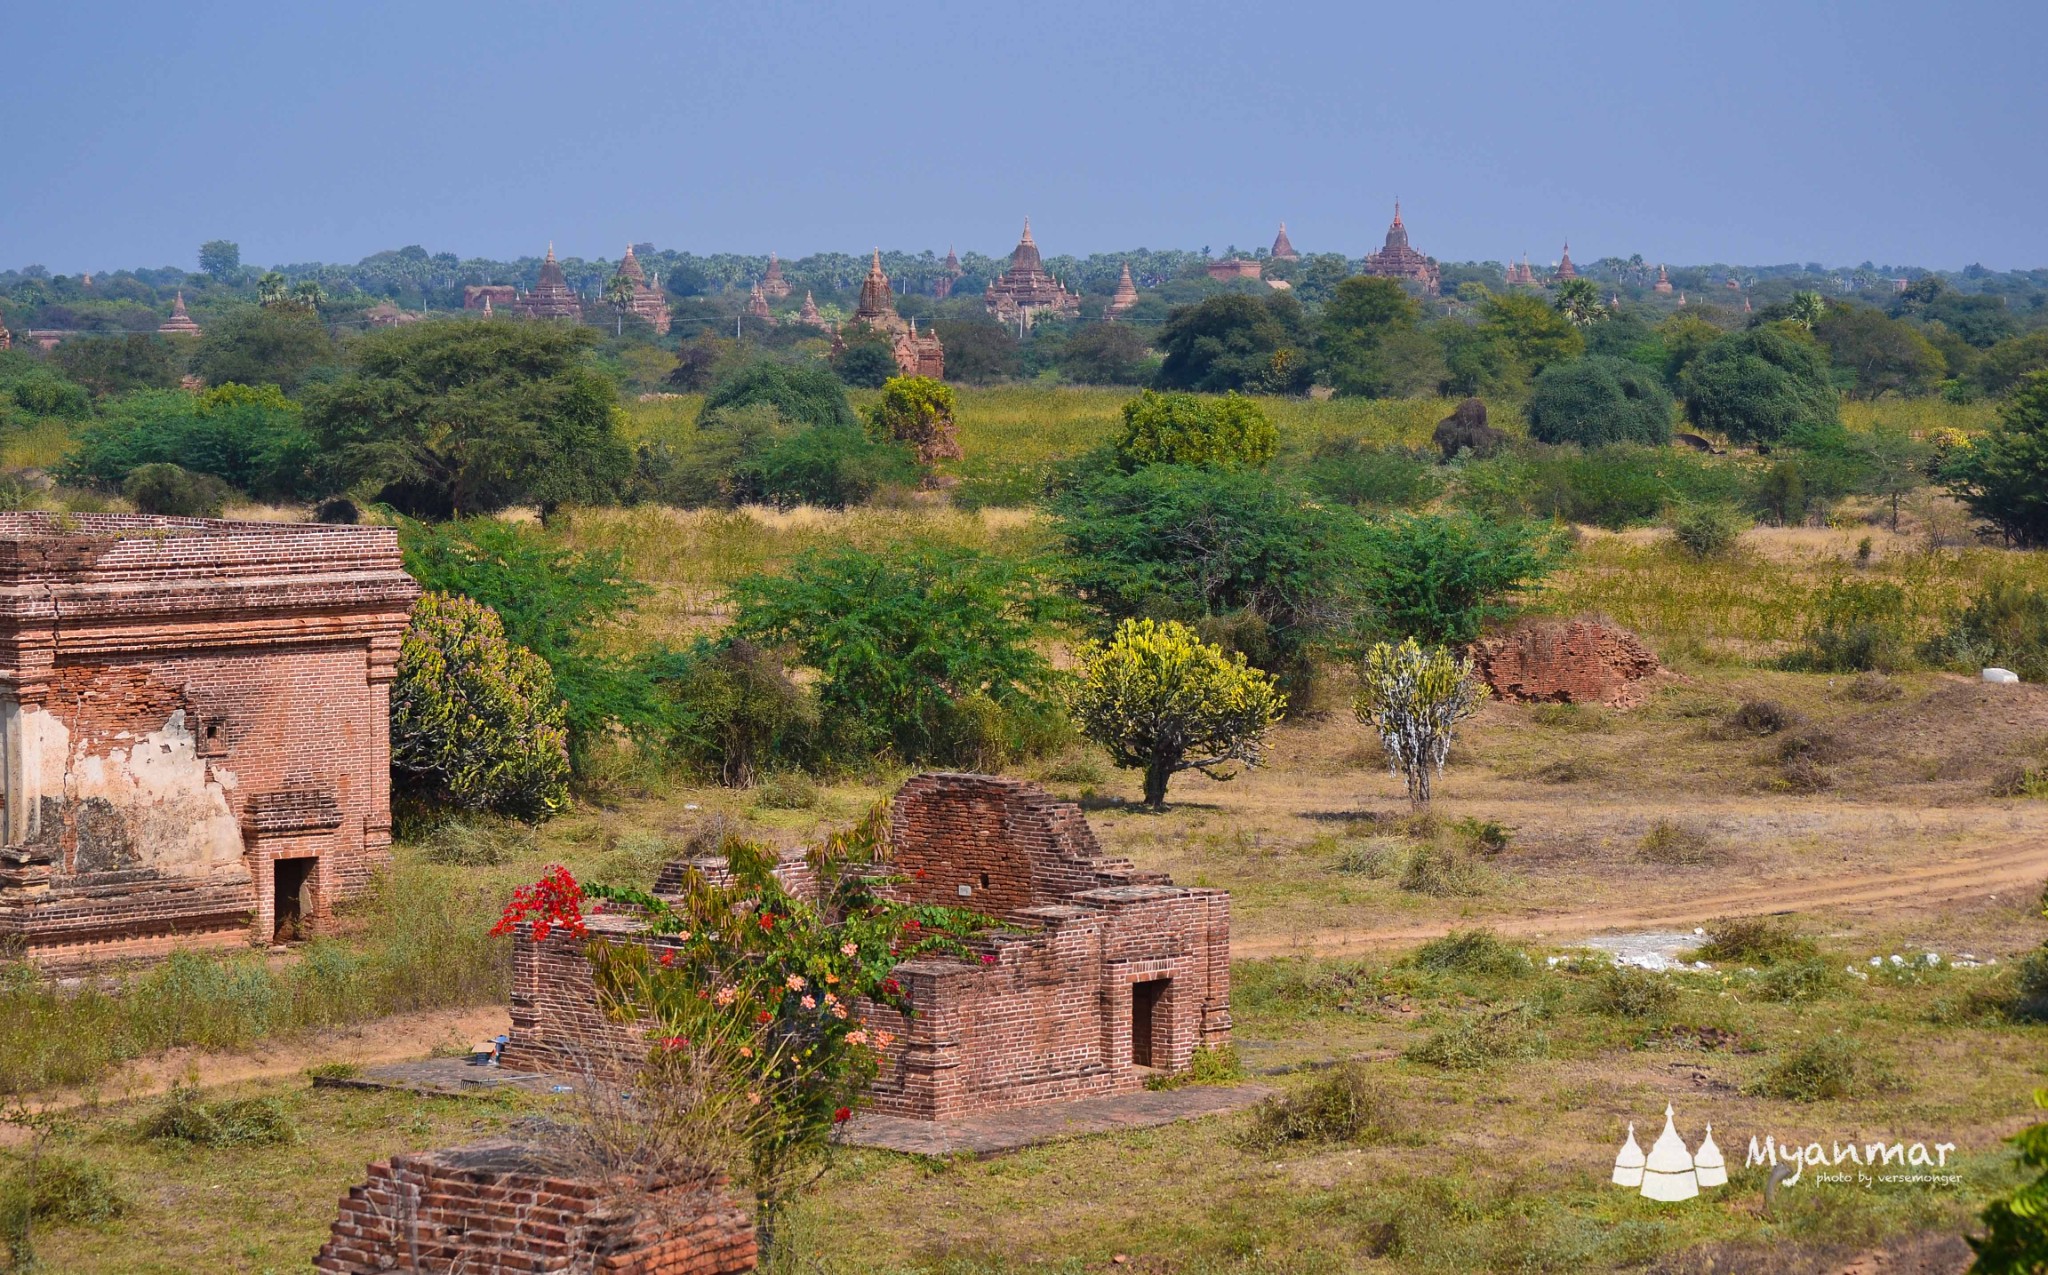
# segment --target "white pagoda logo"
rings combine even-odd
[[[1678,1202],[1696,1197],[1702,1188],[1722,1187],[1727,1181],[1725,1161],[1713,1137],[1711,1124],[1707,1124],[1705,1136],[1697,1151],[1689,1151],[1675,1129],[1673,1108],[1667,1104],[1665,1127],[1646,1156],[1638,1144],[1633,1123],[1628,1126],[1627,1139],[1617,1155],[1611,1180],[1614,1185],[1638,1189],[1644,1197],[1663,1202]]]

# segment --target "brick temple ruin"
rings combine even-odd
[[[387,528],[157,517],[0,512],[0,939],[50,967],[162,954],[174,947],[263,943],[316,932],[330,919],[332,902],[366,887],[372,870],[389,858],[389,688],[409,610],[420,589],[402,569],[395,532]]]
[[[930,958],[906,962],[893,972],[915,1012],[906,1019],[890,1008],[864,1004],[862,1015],[894,1036],[868,1106],[885,1114],[932,1119],[1138,1090],[1151,1074],[1184,1069],[1197,1048],[1229,1042],[1229,896],[1226,891],[1174,886],[1164,874],[1137,870],[1128,860],[1106,857],[1078,807],[1026,782],[984,775],[925,773],[907,782],[894,799],[890,828],[897,899],[978,909],[1016,928],[976,941],[993,963]],[[590,966],[577,941],[559,930],[537,943],[523,926],[515,945],[511,1040],[504,1053],[505,1065],[539,1070],[630,1065],[646,1052],[637,1028],[607,1019],[599,1010]],[[776,873],[791,894],[814,894],[817,885],[803,859],[789,856]],[[672,863],[655,893],[673,893],[686,872],[722,873],[722,860]],[[590,918],[591,932],[625,938],[633,923],[614,914]]]

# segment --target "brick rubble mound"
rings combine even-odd
[[[1627,708],[1641,702],[1643,681],[1661,670],[1657,659],[1634,634],[1603,621],[1588,619],[1559,620],[1527,619],[1504,634],[1475,642],[1471,652],[1476,672],[1500,699],[1518,702],[1594,703]]]

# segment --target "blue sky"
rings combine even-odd
[[[39,262],[56,271],[194,263],[201,240],[230,237],[251,263],[345,260],[412,243],[465,255],[616,254],[629,239],[696,251],[1008,250],[1027,212],[1047,253],[1266,244],[1283,218],[1299,248],[1360,253],[1377,245],[1398,194],[1416,247],[1444,259],[1553,258],[1568,237],[1576,260],[1641,252],[1650,260],[2048,266],[2048,77],[2039,72],[2048,5],[2013,3],[1404,4],[1014,3],[603,3],[99,4],[1,0],[0,267]]]

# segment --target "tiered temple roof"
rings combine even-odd
[[[750,316],[773,325],[776,321],[760,283],[755,283],[751,288],[747,312]]]
[[[1506,275],[1506,283],[1511,286],[1518,285],[1534,285],[1536,281],[1526,253],[1520,263],[1510,261]]]
[[[633,247],[629,243],[619,266],[619,273],[627,278],[633,286],[633,298],[628,309],[648,322],[657,334],[665,335],[670,330],[672,319],[670,310],[659,289],[651,285],[635,254]]]
[[[953,246],[949,244],[949,252],[943,264],[941,273],[934,286],[934,296],[942,300],[949,297],[955,280],[962,276],[964,272]]]
[[[1065,288],[1044,269],[1039,250],[1033,239],[1027,216],[1020,241],[1013,252],[1010,265],[1001,276],[990,282],[985,293],[986,308],[992,316],[1005,323],[1018,322],[1028,328],[1041,312],[1064,318],[1077,316],[1081,298]]]
[[[522,300],[522,307],[528,316],[536,318],[560,318],[580,320],[583,314],[581,302],[567,281],[550,243],[536,285]]]
[[[1381,250],[1369,255],[1365,260],[1363,273],[1374,276],[1409,280],[1418,283],[1427,294],[1434,295],[1440,291],[1440,272],[1436,262],[1411,248],[1397,199],[1394,215]]]
[[[796,317],[798,323],[821,328],[826,326],[825,322],[816,305],[812,293],[807,290],[804,301]]]
[[[201,331],[200,326],[189,316],[180,290],[175,296],[172,314],[158,329],[159,333],[175,335],[198,335]]]
[[[944,365],[944,347],[936,332],[931,330],[920,333],[912,319],[905,329],[897,332],[892,339],[892,352],[901,375],[926,377],[936,380],[943,379]]]
[[[761,285],[761,290],[764,295],[772,300],[781,300],[790,295],[792,288],[783,277],[777,255],[771,252],[768,267]]]
[[[888,333],[906,330],[907,326],[897,311],[893,289],[880,264],[879,249],[875,249],[871,263],[871,267],[862,284],[858,302],[852,321]]]
[[[1289,239],[1284,221],[1281,221],[1270,255],[1272,259],[1280,261],[1294,261],[1299,259],[1300,255]]]
[[[1673,291],[1673,286],[1669,280],[1667,271],[1664,265],[1660,263],[1657,281],[1653,286],[1653,291],[1667,294]]]
[[[1571,279],[1578,277],[1578,273],[1570,258],[1568,242],[1563,245],[1562,255],[1554,274],[1554,278],[1559,281]]]
[[[1122,264],[1120,279],[1112,299],[1104,311],[1105,318],[1111,321],[1132,309],[1140,299],[1127,261]]]

